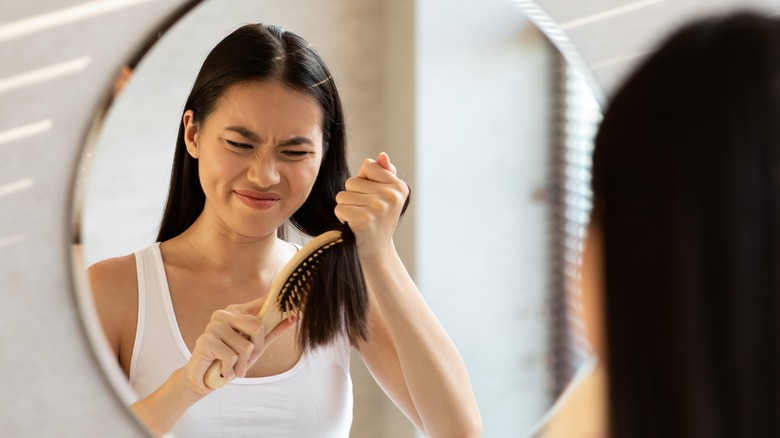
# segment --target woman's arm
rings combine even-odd
[[[382,154],[377,160],[366,160],[356,177],[347,181],[346,190],[338,195],[337,217],[348,223],[355,234],[363,270],[370,292],[369,339],[356,347],[380,386],[419,429],[429,437],[481,437],[482,427],[480,415],[464,364],[455,346],[422,297],[395,250],[392,237],[404,201],[409,192],[406,185],[395,176],[395,170],[386,155]]]
[[[88,279],[95,305],[106,339],[113,350],[124,373],[128,377],[137,323],[138,309],[137,279],[134,255],[104,260],[93,265],[87,270]]]
[[[129,409],[157,436],[169,432],[192,405],[214,390],[204,385],[204,374],[215,360],[222,360],[222,373],[229,377],[242,376],[260,357],[268,345],[295,324],[294,320],[285,321],[263,337],[263,324],[256,316],[263,302],[262,298],[240,305],[233,305],[214,313],[204,332],[196,341],[191,358],[184,367],[174,370],[165,382],[156,391],[134,403]],[[138,307],[137,281],[134,256],[130,256],[97,263],[87,270],[98,313],[108,341],[116,354],[124,372],[128,376],[137,323]]]
[[[385,258],[379,258],[363,264],[366,280],[370,288],[374,311],[378,316],[371,325],[370,338],[358,346],[361,355],[380,385],[425,435],[431,437],[472,437],[481,436],[482,426],[478,409],[464,364],[455,346],[426,303],[397,255],[390,254]]]
[[[134,345],[138,314],[138,285],[134,255],[100,261],[87,270],[90,285],[98,314],[107,340],[114,352],[125,375],[129,377],[130,361]],[[168,432],[188,408],[203,396],[189,389],[179,371],[173,373],[159,389],[149,396],[134,403],[130,408],[152,433],[158,436]]]
[[[170,432],[179,420],[190,407],[205,396],[208,392],[201,393],[192,389],[188,383],[183,369],[176,369],[162,386],[148,396],[139,400],[130,406],[130,409],[152,434],[159,436]]]
[[[204,332],[197,339],[190,359],[184,367],[175,370],[159,389],[132,405],[131,409],[147,426],[151,431],[158,435],[169,432],[192,405],[215,390],[206,386],[203,380],[206,372],[213,362],[219,359],[222,363],[220,372],[230,380],[235,377],[244,377],[249,369],[254,365],[271,343],[297,322],[294,318],[283,321],[267,334],[264,334],[263,324],[257,315],[264,301],[264,297],[242,304],[229,306],[225,309],[214,312]]]

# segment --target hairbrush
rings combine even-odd
[[[265,334],[269,333],[276,326],[293,315],[299,315],[303,312],[312,289],[312,284],[323,255],[326,251],[343,242],[342,231],[332,230],[321,234],[311,240],[298,251],[284,266],[275,279],[257,317],[262,320]],[[204,384],[210,388],[215,389],[227,384],[228,380],[220,371],[222,361],[216,360],[207,370],[204,377]]]

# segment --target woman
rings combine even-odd
[[[606,363],[609,385],[609,428],[611,437],[672,436],[779,436],[780,428],[776,413],[780,407],[780,327],[777,322],[780,297],[780,121],[780,23],[774,19],[744,13],[698,22],[678,32],[636,72],[614,98],[599,130],[593,162],[594,212],[589,254],[597,266],[602,263],[601,279],[584,280],[603,284],[605,346],[600,353]]]
[[[157,244],[134,255],[103,261],[90,268],[90,279],[105,332],[140,399],[131,408],[156,435],[172,430],[183,436],[347,436],[351,420],[351,391],[348,370],[349,346],[355,347],[382,388],[423,434],[430,436],[479,436],[481,420],[462,360],[448,336],[430,311],[396,253],[391,238],[409,192],[385,153],[364,162],[356,176],[349,178],[346,162],[345,131],[339,95],[327,67],[305,40],[276,26],[244,25],[220,42],[206,58],[185,106],[177,142],[169,196]],[[369,294],[366,328],[361,332],[360,321],[346,321],[345,333],[320,348],[304,349],[295,334],[299,320],[286,321],[265,335],[256,315],[274,277],[298,249],[277,236],[277,230],[288,221],[311,236],[348,223],[359,260],[337,274],[364,276]],[[216,360],[222,361],[222,373],[234,381],[215,391],[203,384],[205,371]]]
[[[594,208],[583,255],[582,284],[587,323],[594,348],[603,365],[597,367],[590,380],[600,381],[606,374],[606,391],[597,385],[583,385],[593,404],[605,392],[607,419],[598,427],[589,426],[587,435],[570,418],[556,417],[547,428],[551,436],[670,437],[780,437],[780,423],[776,420],[780,405],[780,317],[780,22],[749,12],[695,21],[674,34],[630,76],[611,101],[598,132],[593,159]]]

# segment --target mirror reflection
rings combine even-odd
[[[340,437],[351,427],[353,436],[413,436],[413,427],[432,435],[442,426],[468,430],[477,423],[470,379],[487,436],[514,436],[537,421],[588,355],[571,334],[577,300],[565,275],[576,263],[588,197],[576,185],[588,183],[587,151],[599,110],[581,78],[517,9],[498,0],[475,9],[468,1],[445,14],[423,8],[415,17],[402,6],[374,5],[366,10],[308,2],[299,17],[292,17],[287,6],[233,0],[230,8],[205,1],[171,28],[143,58],[107,114],[90,161],[80,225],[84,263],[91,271],[98,307],[122,369],[142,401],[133,408],[157,432],[167,431],[170,421],[145,416],[155,397],[168,401],[182,381],[202,383],[198,378],[169,379],[174,369],[202,370],[217,358],[213,345],[197,349],[215,310],[241,303],[230,312],[257,314],[258,289],[264,291],[297,247],[275,237],[278,229],[316,189],[326,159],[337,154],[338,137],[327,123],[341,124],[313,90],[334,82],[338,89],[323,100],[343,99],[350,168],[360,189],[346,195],[376,195],[362,183],[391,185],[395,200],[384,203],[393,214],[369,216],[385,235],[394,229],[407,183],[413,188],[412,205],[395,234],[391,282],[363,262],[373,306],[396,295],[385,312],[371,306],[366,316],[373,343],[353,342],[354,418],[352,422],[350,382],[343,373],[349,342],[329,342],[342,374],[326,376],[328,417],[321,420]],[[296,88],[272,73],[224,87],[208,110],[185,104],[209,51],[244,22],[278,23],[307,38],[333,71]],[[292,327],[277,327],[262,361],[222,370],[242,377],[202,399],[233,398],[225,389],[258,379],[272,379],[328,356],[301,352]],[[172,160],[189,160],[187,189],[202,188],[206,199],[188,215],[181,201],[168,201]],[[360,216],[317,218],[300,233],[287,224],[285,240],[298,245],[345,220],[359,229]],[[215,412],[199,401],[186,410],[191,426],[177,422],[181,435]],[[373,244],[379,231],[355,232],[358,254],[392,248]],[[158,345],[159,354],[136,347],[158,341],[158,333],[169,333],[170,346]],[[399,35],[391,30],[417,19],[419,34]],[[152,369],[157,374],[136,385],[137,366]],[[265,336],[249,336],[254,351],[264,349]],[[139,304],[143,286],[161,293]],[[414,366],[400,373],[405,353],[414,357]],[[229,324],[232,313],[219,321],[246,335],[249,329]],[[447,422],[428,412],[431,405],[447,413]],[[140,335],[141,308],[151,341]],[[413,383],[422,373],[435,389]],[[394,292],[380,292],[399,279],[403,285]],[[229,57],[215,64],[223,67],[241,60]],[[390,328],[401,321],[408,322],[398,333]],[[475,28],[468,35],[462,31],[466,21]],[[167,354],[168,368],[156,369]],[[293,422],[294,427],[315,427],[308,423]],[[390,397],[376,390],[376,379]],[[233,337],[225,345],[247,341]]]

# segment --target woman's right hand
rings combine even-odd
[[[221,361],[221,372],[230,378],[244,376],[260,357],[271,343],[296,323],[294,318],[283,321],[267,334],[263,333],[263,323],[257,316],[265,298],[261,298],[244,304],[229,306],[225,309],[214,312],[203,334],[197,339],[190,359],[185,366],[174,371],[162,386],[148,396],[133,404],[130,409],[140,418],[155,435],[161,435],[170,431],[182,416],[192,405],[212,391],[204,382],[204,377],[207,370],[215,360]]]
[[[215,360],[221,361],[220,373],[230,379],[237,377],[244,377],[248,371],[262,355],[270,344],[295,324],[295,317],[282,322],[267,334],[263,333],[263,323],[257,316],[264,301],[264,297],[243,304],[233,305],[213,313],[211,319],[204,332],[196,341],[191,358],[182,370],[184,378],[193,392],[205,395],[213,390],[204,384],[205,373]]]

